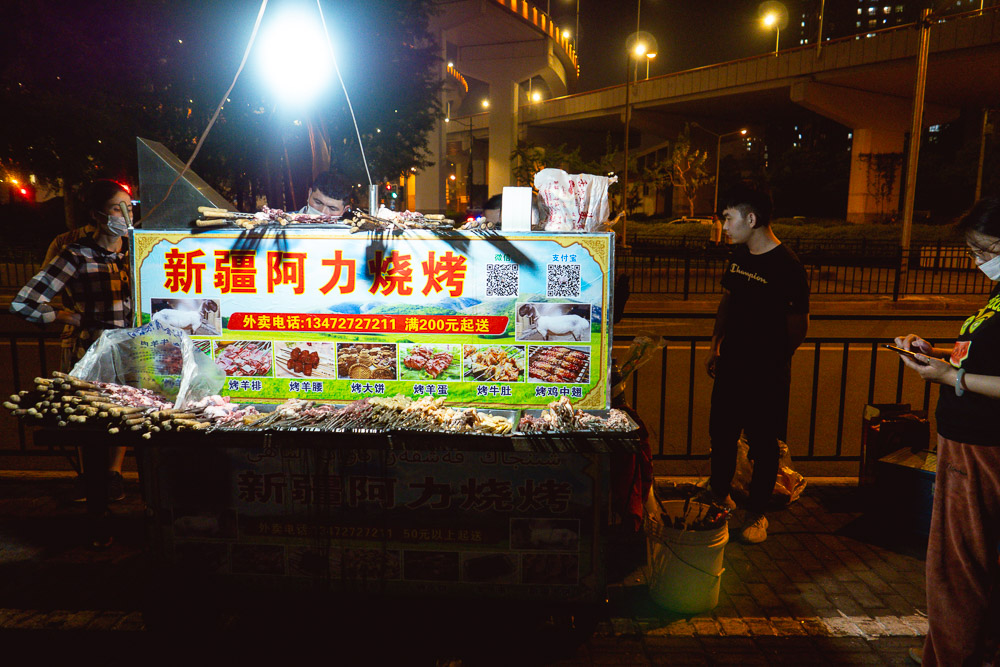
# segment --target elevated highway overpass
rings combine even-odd
[[[859,156],[870,153],[903,153],[911,118],[919,32],[913,24],[823,43],[822,51],[811,45],[660,76],[632,83],[630,150],[643,151],[675,137],[685,122],[695,121],[722,132],[796,116],[802,107],[841,123],[853,132],[848,218],[861,223],[878,215],[878,204],[868,188],[868,164]],[[932,25],[924,123],[930,125],[954,120],[962,109],[1000,108],[1000,7],[984,11],[950,16]],[[611,132],[621,139],[624,118],[625,85],[563,96],[517,108],[518,136],[536,138],[552,144],[578,144],[580,135]],[[460,119],[449,128],[449,139],[461,140],[463,136],[493,137],[492,126],[497,120],[492,112]],[[495,167],[491,148],[490,170]],[[490,177],[491,193],[497,192]]]

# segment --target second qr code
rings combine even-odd
[[[517,296],[519,292],[519,265],[511,263],[487,263],[486,268],[486,297],[504,297]]]
[[[547,264],[547,274],[546,297],[565,297],[576,298],[581,295],[581,264]]]

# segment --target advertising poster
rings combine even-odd
[[[302,586],[328,585],[334,589],[409,594],[459,594],[572,601],[604,599],[603,563],[597,526],[607,488],[607,465],[598,454],[459,451],[328,450],[270,447],[208,450],[194,462],[189,450],[161,447],[147,451],[148,480],[157,480],[148,493],[157,518],[159,550],[174,564],[185,570]]]
[[[279,401],[290,397],[339,402],[374,396],[443,397],[447,403],[509,408],[542,406],[565,395],[579,408],[602,409],[608,407],[613,237],[609,234],[521,234],[502,237],[460,233],[409,232],[399,236],[350,234],[345,231],[294,228],[260,237],[228,230],[199,233],[136,230],[134,258],[142,323],[156,321],[188,331],[200,351],[209,356],[228,376],[223,393],[241,402]]]

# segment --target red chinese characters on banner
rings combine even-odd
[[[220,251],[214,251],[215,259],[215,269],[213,285],[224,294],[231,293],[256,293],[256,287],[255,250],[232,250]]]
[[[298,253],[278,251],[268,251],[266,255],[267,277],[267,293],[273,293],[276,285],[294,285],[293,294],[304,294],[304,263],[306,259],[306,253]]]
[[[373,277],[372,285],[368,290],[371,294],[375,294],[381,289],[382,295],[390,295],[393,291],[402,296],[412,295],[412,288],[409,284],[412,279],[412,270],[410,266],[411,255],[401,255],[398,251],[392,251],[388,259],[384,258],[384,251],[374,251],[374,258],[368,261],[369,272]]]
[[[429,251],[427,260],[421,263],[427,281],[421,293],[426,296],[432,291],[441,292],[444,288],[442,283],[448,285],[450,297],[459,297],[463,293],[465,274],[467,269],[465,256],[455,255],[449,250],[435,261],[435,251]]]
[[[338,287],[341,294],[353,293],[355,287],[356,259],[344,259],[341,250],[336,250],[333,259],[322,259],[322,266],[333,267],[333,274],[329,281],[322,287],[318,289],[324,295],[330,292],[334,287]],[[342,272],[346,273],[347,285],[339,285]]]
[[[202,290],[202,273],[206,267],[206,264],[194,261],[206,255],[201,249],[182,253],[176,248],[172,248],[164,257],[164,272],[166,277],[164,288],[173,293],[180,292],[188,293],[193,286],[195,294],[200,294]]]

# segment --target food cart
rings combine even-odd
[[[224,377],[220,395],[271,415],[222,425],[176,418],[183,428],[118,436],[135,445],[153,552],[168,566],[243,583],[410,595],[450,595],[593,602],[605,600],[604,529],[608,521],[609,455],[635,449],[634,423],[608,428],[614,241],[609,233],[566,234],[465,232],[446,227],[354,233],[344,225],[302,224],[200,230],[192,225],[199,203],[219,205],[202,184],[185,179],[178,184],[180,207],[161,204],[155,224],[135,229],[130,238],[140,325],[179,327]],[[161,363],[153,374],[165,391],[179,382],[180,368]],[[140,141],[140,185],[146,193],[142,164],[170,165],[142,153],[163,148]],[[152,417],[134,417],[127,422],[140,429]]]

